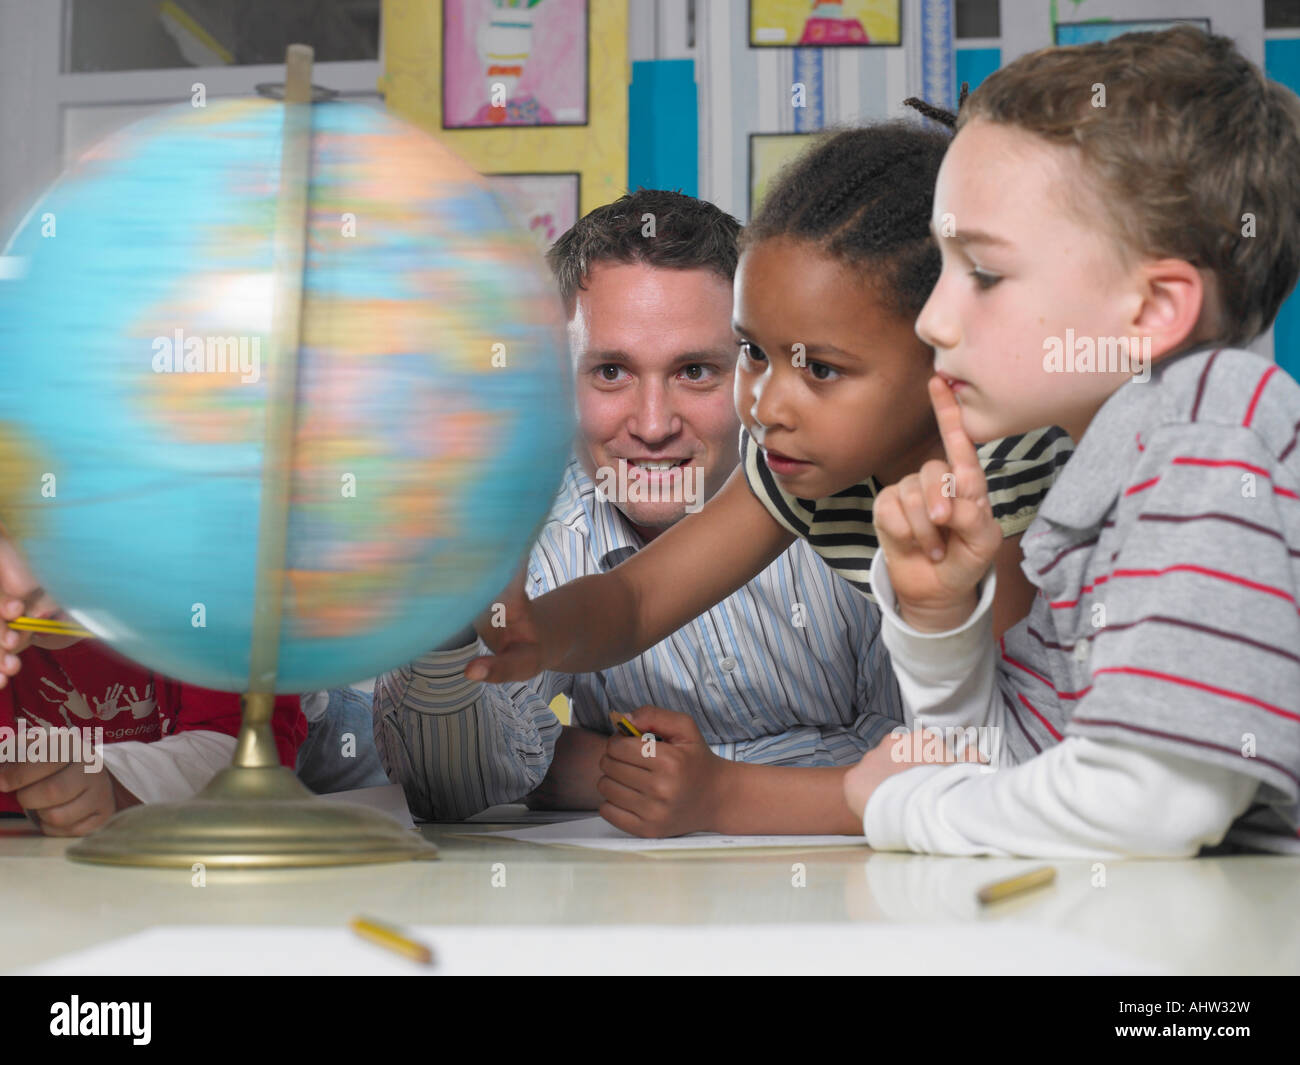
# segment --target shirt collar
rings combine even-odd
[[[603,570],[609,570],[621,563],[645,546],[645,542],[618,507],[598,490],[595,483],[584,470],[576,455],[570,462],[567,475],[572,480],[587,519],[592,553]]]
[[[1100,525],[1130,479],[1140,447],[1139,435],[1146,427],[1159,423],[1156,412],[1173,398],[1162,385],[1170,367],[1191,357],[1191,352],[1161,361],[1153,367],[1149,379],[1128,381],[1109,397],[1096,414],[1039,509],[1038,515],[1056,524],[1082,530]]]

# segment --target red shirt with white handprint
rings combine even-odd
[[[187,685],[148,670],[112,653],[101,642],[85,640],[56,652],[32,646],[21,653],[22,668],[0,692],[0,727],[16,728],[19,715],[32,727],[43,725],[102,728],[104,744],[131,740],[149,743],[183,731],[204,730],[237,735],[241,721],[240,697],[234,693],[219,692]],[[282,765],[293,768],[298,750],[306,736],[306,724],[297,695],[276,697],[271,726]],[[21,808],[11,793],[0,793],[0,812],[21,812]]]

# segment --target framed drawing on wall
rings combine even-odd
[[[897,46],[901,44],[901,0],[749,0],[749,47],[850,47]]]
[[[756,210],[762,202],[773,180],[784,166],[807,149],[821,133],[818,132],[802,133],[751,133],[749,137],[749,188],[747,221],[752,219]]]
[[[1109,40],[1130,32],[1153,32],[1167,29],[1178,23],[1191,24],[1207,32],[1211,31],[1210,18],[1176,18],[1152,20],[1113,20],[1072,23],[1056,23],[1054,29],[1054,44],[1062,47]]]
[[[514,173],[485,175],[490,189],[498,196],[517,223],[536,243],[543,255],[558,238],[578,221],[581,189],[580,173],[575,172],[553,173]]]
[[[582,126],[588,124],[589,0],[444,0],[442,7],[442,125],[444,129],[499,128],[505,126]]]

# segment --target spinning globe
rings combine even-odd
[[[275,233],[285,107],[258,99],[178,107],[131,126],[85,155],[23,217],[0,260],[0,519],[42,582],[69,614],[127,657],[188,683],[238,692],[248,687],[266,450],[268,389],[274,374]],[[276,691],[297,692],[354,682],[410,660],[457,632],[508,584],[549,507],[571,442],[571,384],[558,299],[544,267],[475,173],[428,135],[364,105],[332,102],[313,105],[296,391]]]

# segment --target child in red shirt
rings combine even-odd
[[[9,629],[5,622],[21,615],[56,616],[59,608],[37,584],[15,547],[0,531],[0,812],[27,812],[48,835],[77,836],[93,832],[119,809],[142,802],[174,801],[192,796],[231,760],[241,719],[239,695],[185,685],[116,656],[99,642],[33,635]],[[276,698],[272,726],[281,763],[292,768],[307,727],[297,695]],[[48,727],[77,729],[84,737],[73,760],[51,760],[70,752],[66,739],[59,750],[33,734]]]

